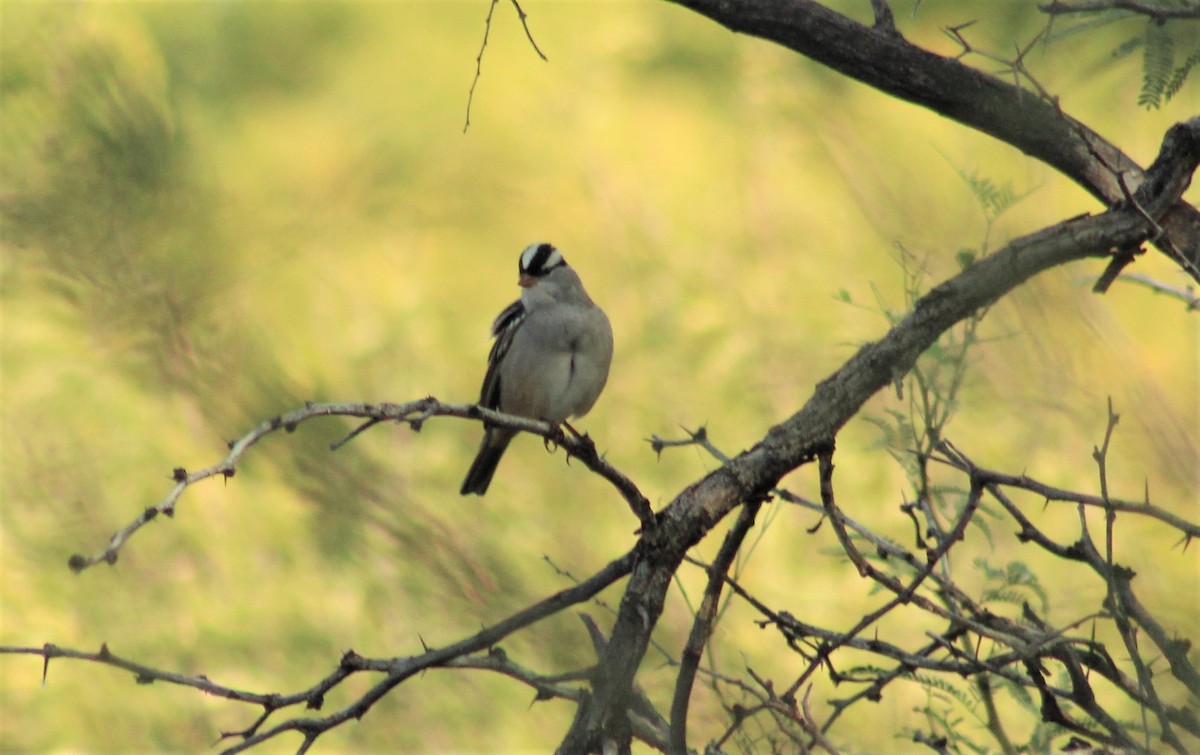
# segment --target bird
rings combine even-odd
[[[540,242],[525,247],[518,260],[520,298],[501,311],[490,328],[494,340],[480,394],[479,406],[557,425],[586,414],[596,402],[607,382],[613,351],[613,336],[608,316],[590,298],[576,272],[567,263],[560,250],[550,243]],[[461,486],[461,495],[485,494],[501,459],[517,430],[485,424],[485,432],[479,450]]]

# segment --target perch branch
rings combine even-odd
[[[137,531],[160,515],[173,516],[179,499],[187,488],[203,480],[215,477],[232,478],[246,452],[263,438],[281,429],[291,432],[300,424],[312,418],[338,416],[366,418],[366,423],[332,446],[337,448],[367,428],[385,422],[402,422],[418,432],[426,419],[438,416],[487,421],[493,425],[524,431],[543,437],[565,450],[569,458],[576,458],[615,487],[638,518],[643,528],[654,526],[654,516],[648,501],[633,482],[599,455],[593,442],[586,436],[577,437],[545,422],[505,414],[470,404],[448,404],[430,397],[402,404],[387,403],[373,404],[355,403],[307,404],[303,407],[267,420],[229,444],[229,451],[225,458],[211,466],[192,472],[177,467],[172,473],[175,484],[164,498],[154,505],[145,509],[135,519],[112,535],[106,547],[94,556],[72,555],[67,563],[76,573],[99,563],[115,564],[121,549]]]

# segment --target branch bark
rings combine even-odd
[[[1063,112],[1056,102],[965,65],[958,59],[940,56],[908,42],[901,35],[880,26],[868,27],[810,0],[671,0],[732,30],[774,42],[892,96],[926,108],[996,138],[1057,169],[1110,208],[1126,200],[1126,188],[1138,189],[1147,174],[1133,159],[1085,125]],[[1200,283],[1200,211],[1176,197],[1169,210],[1161,215],[1162,237],[1150,240]]]
[[[880,340],[862,347],[844,366],[818,385],[813,396],[796,414],[771,429],[759,443],[683,491],[657,515],[658,526],[644,531],[636,549],[636,559],[609,644],[597,671],[592,695],[586,700],[560,745],[560,752],[628,751],[629,741],[625,715],[633,679],[661,613],[672,577],[688,550],[738,505],[763,500],[782,476],[832,448],[837,433],[875,393],[909,371],[919,356],[946,330],[979,309],[990,305],[1039,272],[1074,260],[1109,255],[1113,250],[1144,241],[1155,231],[1150,221],[1174,206],[1200,160],[1200,116],[1168,130],[1160,155],[1129,207],[1116,208],[1098,216],[1073,219],[1016,240],[930,291],[915,304],[914,311]]]

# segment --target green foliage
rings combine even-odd
[[[1172,75],[1175,55],[1173,35],[1165,24],[1147,21],[1143,46],[1143,84],[1137,103],[1144,108],[1158,108],[1166,97],[1170,98],[1166,93]]]
[[[1165,21],[1147,20],[1142,35],[1126,40],[1111,53],[1114,59],[1124,57],[1141,48],[1142,52],[1142,83],[1137,99],[1138,105],[1146,109],[1158,109],[1170,101],[1182,91],[1191,72],[1200,62],[1200,36],[1196,36],[1196,22],[1169,20]]]
[[[1037,576],[1025,563],[1017,561],[1010,562],[1001,568],[994,567],[982,558],[976,558],[973,564],[985,574],[986,581],[981,594],[981,602],[1000,602],[1020,606],[1029,602],[1031,598],[1036,598],[1040,608],[1040,613],[1045,614],[1049,609],[1049,599]]]
[[[1036,190],[1032,188],[1019,193],[1013,186],[1012,181],[998,182],[976,170],[968,171],[950,160],[953,168],[967,186],[973,199],[983,215],[985,224],[982,243],[978,250],[964,249],[957,253],[956,257],[962,269],[968,267],[980,256],[986,255],[992,230],[998,220]]]
[[[1182,89],[1191,71],[1200,61],[1200,37],[1197,33],[1197,22],[1191,19],[1155,18],[1132,10],[1108,9],[1095,12],[1075,15],[1069,22],[1056,19],[1044,39],[1048,46],[1082,33],[1094,32],[1102,27],[1126,28],[1130,24],[1142,24],[1138,34],[1129,36],[1112,48],[1107,58],[1107,64],[1126,59],[1141,49],[1141,84],[1137,97],[1138,105],[1146,109],[1158,109],[1174,98]]]
[[[986,311],[981,311],[946,333],[920,357],[910,373],[897,386],[901,398],[907,397],[907,408],[885,408],[886,418],[867,417],[883,434],[882,445],[905,470],[920,496],[929,492],[922,481],[925,460],[945,436],[944,432],[954,414],[970,363],[969,352],[978,344],[977,329]],[[899,322],[923,292],[930,274],[927,268],[910,252],[900,244],[900,265],[903,273],[906,309],[900,310],[889,307],[879,290],[875,289],[878,308],[891,324]],[[994,207],[1003,201],[996,195]],[[976,184],[990,186],[991,182],[981,181]]]
[[[971,189],[972,193],[989,221],[993,221],[1023,198],[1013,189],[1011,180],[998,185],[989,178],[975,173],[969,174],[960,174]]]
[[[1138,96],[1138,104],[1147,109],[1158,109],[1179,94],[1193,68],[1200,63],[1200,37],[1196,33],[1196,22],[1147,20],[1140,44],[1143,50],[1142,63],[1142,86]],[[1130,40],[1121,49],[1135,42]]]
[[[1175,68],[1167,82],[1164,92],[1164,99],[1168,100],[1172,98],[1181,91],[1188,76],[1192,69],[1198,64],[1200,64],[1200,43],[1196,47],[1192,52],[1180,65]]]
[[[990,752],[991,748],[970,738],[967,732],[961,712],[966,711],[973,718],[980,720],[977,698],[944,678],[925,674],[916,674],[915,680],[924,690],[927,696],[927,702],[915,710],[924,716],[928,727],[934,736],[945,740],[945,750],[957,753],[969,752],[978,753]]]

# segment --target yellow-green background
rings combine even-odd
[[[985,222],[959,171],[1034,193],[991,228],[988,246],[1100,206],[1079,188],[1009,147],[861,86],[770,44],[734,34],[662,2],[525,2],[532,30],[550,62],[536,58],[510,5],[497,5],[468,133],[461,132],[488,3],[480,2],[112,4],[4,2],[0,7],[0,208],[4,213],[0,297],[0,644],[109,649],[142,662],[258,692],[302,690],[330,671],[344,650],[389,657],[452,642],[569,583],[542,559],[583,578],[631,546],[635,520],[607,485],[528,439],[515,443],[485,500],[456,495],[480,433],[477,424],[437,419],[420,431],[378,426],[335,454],[326,447],[352,424],[317,420],[254,447],[229,483],[207,482],[187,491],[175,516],[141,530],[113,566],[71,575],[67,556],[102,549],[110,533],[167,492],[172,467],[202,468],[222,458],[227,440],[304,401],[473,400],[483,371],[490,318],[515,296],[516,254],[532,240],[557,243],[611,317],[618,346],[607,392],[582,426],[657,506],[715,465],[695,449],[654,456],[644,439],[706,424],[716,443],[732,453],[796,409],[859,344],[885,333],[872,286],[897,310],[904,305],[897,243],[927,262],[936,280],[955,271],[954,253],[985,244]],[[1093,445],[1102,438],[1106,395],[1122,414],[1109,467],[1113,492],[1140,500],[1146,482],[1156,504],[1197,520],[1198,324],[1180,303],[1121,283],[1100,299],[1081,280],[1103,268],[1097,261],[1046,273],[989,314],[951,438],[981,464],[1094,491]],[[254,709],[92,664],[55,662],[43,687],[39,658],[0,655],[0,749],[7,751],[199,751],[254,719]],[[565,702],[532,704],[528,687],[480,672],[431,671],[396,690],[365,717],[321,738],[322,751],[548,751],[574,713]],[[1198,111],[1195,82],[1158,112],[1137,109],[1138,56],[1112,62],[1107,53],[1143,27],[1135,21],[1038,49],[1026,62],[1063,107],[1147,165],[1166,127]],[[768,603],[814,623],[842,629],[882,601],[835,555],[830,528],[806,535],[813,514],[765,509],[769,524],[740,577]],[[1140,572],[1134,586],[1174,633],[1198,626],[1196,548],[1183,553],[1166,527],[1120,518],[1116,558]],[[871,423],[856,419],[839,439],[838,495],[850,514],[899,539],[910,531],[897,507],[910,493]],[[967,34],[982,48],[1005,54],[1040,27],[1031,3],[957,2],[894,3],[904,33],[944,55],[957,51],[939,27],[978,18]],[[720,669],[741,676],[746,665],[784,685],[803,664],[741,608],[729,613],[715,640]],[[923,694],[903,685],[846,717],[831,737],[849,752],[901,748]],[[591,648],[573,611],[503,643],[514,659],[550,673],[588,664]],[[1042,575],[1060,624],[1095,610],[1104,587],[1059,566]],[[676,656],[689,628],[688,600],[674,592],[655,639]],[[994,521],[995,549],[975,535],[970,545],[995,563],[1037,558]],[[691,741],[699,746],[724,729],[712,694],[697,689]],[[1078,533],[1074,510],[1028,501],[1029,511],[1065,543]],[[641,681],[665,710],[673,673],[652,649]],[[1181,287],[1187,280],[1153,252],[1133,268]],[[365,688],[365,676],[326,699],[328,713]],[[966,586],[980,583],[967,555],[954,563]],[[814,712],[850,689],[816,688]],[[872,400],[870,414],[904,406],[891,393]],[[788,483],[811,496],[814,474],[806,469]],[[695,601],[701,576],[685,567],[683,586]],[[863,18],[867,2],[834,4]],[[607,627],[611,615],[595,604],[586,609]],[[697,552],[713,554],[720,529]],[[295,749],[295,736],[266,749]]]

